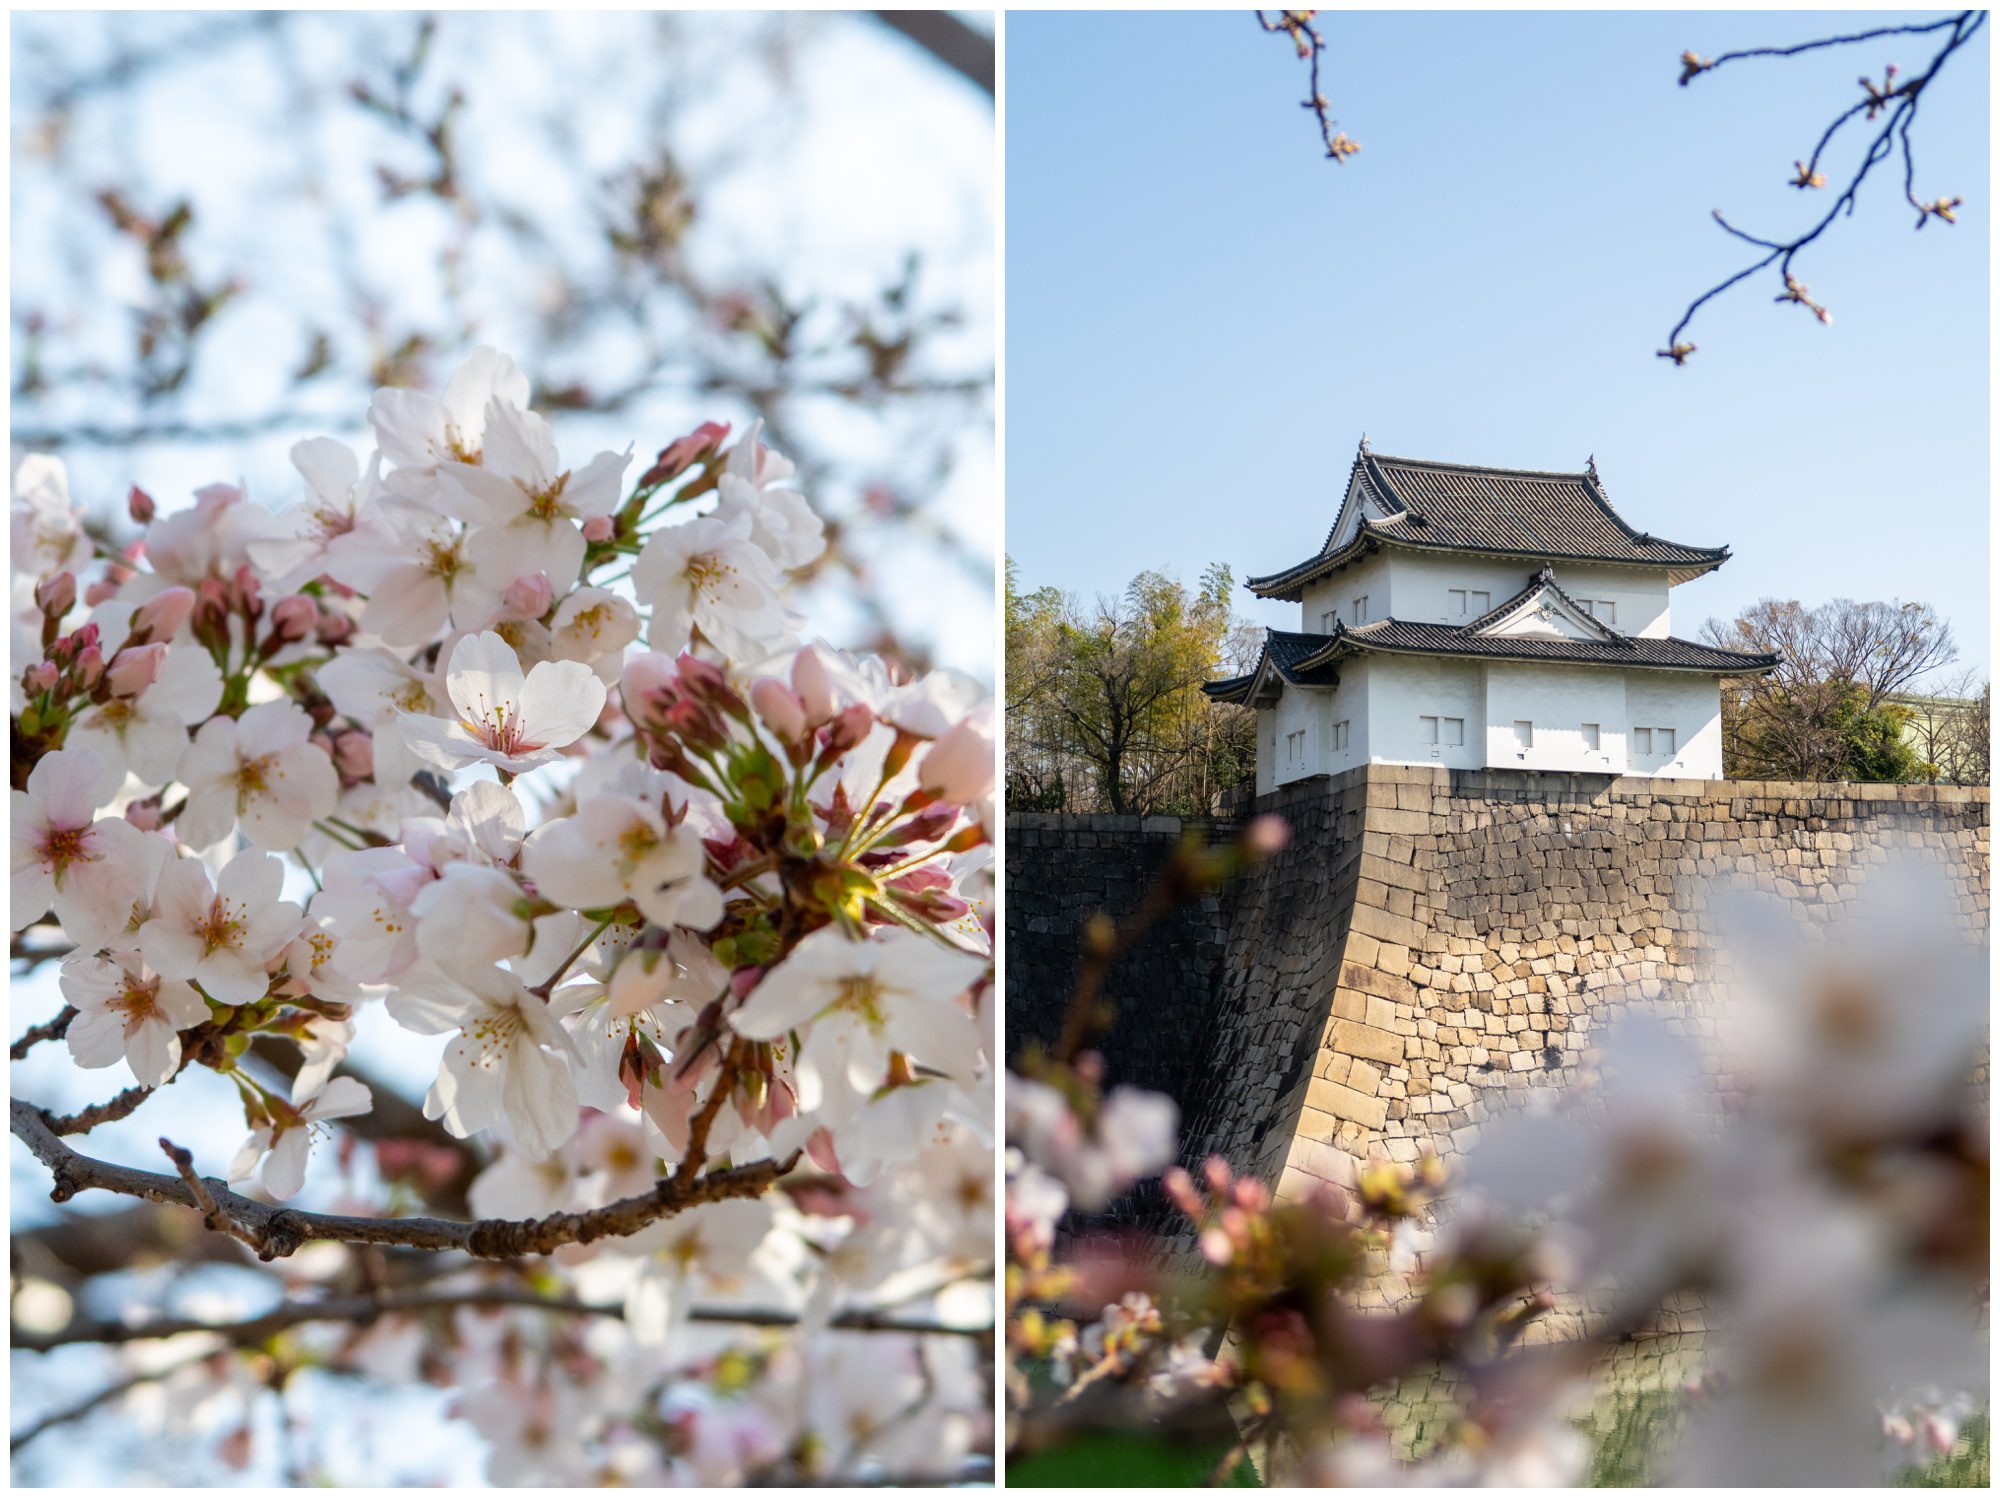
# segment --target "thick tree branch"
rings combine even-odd
[[[784,1161],[765,1161],[684,1180],[666,1177],[651,1191],[588,1211],[552,1214],[539,1220],[459,1222],[425,1217],[386,1219],[323,1214],[273,1206],[236,1194],[214,1179],[203,1180],[214,1208],[254,1243],[261,1258],[286,1257],[308,1241],[383,1244],[435,1251],[456,1250],[484,1259],[508,1259],[549,1252],[562,1245],[631,1234],[653,1222],[706,1202],[759,1195],[796,1164],[796,1155]],[[74,1151],[61,1140],[44,1111],[20,1100],[10,1101],[11,1129],[53,1174],[52,1199],[61,1203],[90,1188],[208,1211],[200,1195],[185,1180],[96,1160]]]
[[[944,11],[904,11],[886,10],[873,12],[876,19],[931,55],[934,59],[981,88],[989,97],[995,93],[995,39]]]

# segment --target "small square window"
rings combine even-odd
[[[1596,606],[1592,600],[1586,599],[1577,599],[1578,608],[1587,615],[1594,615]]]
[[[1491,595],[1489,591],[1470,591],[1469,596],[1469,607],[1472,614],[1482,615],[1489,611],[1491,606]]]
[[[1644,727],[1634,727],[1632,738],[1632,750],[1635,755],[1650,756],[1652,752],[1652,730]]]
[[[1676,745],[1675,731],[1670,728],[1659,728],[1654,730],[1656,750],[1660,755],[1671,756],[1675,753]]]
[[[1584,748],[1590,751],[1600,750],[1601,742],[1600,725],[1595,723],[1587,723],[1582,725],[1581,730]]]
[[[1448,593],[1450,604],[1450,612],[1453,617],[1467,617],[1467,590],[1461,589],[1449,589]]]
[[[1352,602],[1351,608],[1352,618],[1351,622],[1357,626],[1366,622],[1369,616],[1368,608],[1369,600],[1368,595],[1362,595],[1355,598]]]
[[[1462,746],[1464,742],[1464,720],[1460,718],[1444,718],[1442,722],[1443,730],[1443,741],[1446,746]]]
[[[1421,740],[1425,745],[1437,745],[1439,741],[1439,718],[1435,716],[1419,716]]]
[[[1337,620],[1337,611],[1330,610],[1322,613],[1321,617],[1322,631],[1328,634],[1334,633]]]
[[[1532,722],[1528,720],[1516,720],[1513,725],[1514,736],[1517,747],[1523,750],[1527,750],[1533,747],[1534,730]]]
[[[1333,724],[1332,747],[1337,751],[1344,751],[1348,748],[1349,726],[1349,720],[1343,720]]]
[[[1616,606],[1614,601],[1606,600],[1597,600],[1592,611],[1597,619],[1608,625],[1615,626],[1616,622]]]

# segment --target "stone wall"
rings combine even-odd
[[[1448,1157],[1464,1149],[1482,1119],[1510,1094],[1560,1081],[1583,1053],[1594,1023],[1609,1009],[1639,1000],[1665,1004],[1697,1028],[1716,957],[1704,927],[1715,890],[1745,884],[1784,895],[1808,921],[1838,912],[1855,893],[1863,868],[1899,854],[1939,863],[1949,874],[1964,925],[1984,939],[1990,901],[1986,789],[1692,781],[1372,765],[1258,798],[1256,810],[1282,813],[1293,828],[1288,848],[1143,949],[1113,979],[1121,1017],[1107,1047],[1110,1079],[1161,1088],[1181,1101],[1189,1161],[1216,1152],[1290,1196],[1321,1180],[1348,1184],[1356,1162],[1376,1152],[1408,1161],[1427,1144]],[[1124,914],[1137,902],[1180,829],[1133,819],[1009,818],[1007,948],[1009,1052],[1027,1035],[1053,1034],[1075,965],[1077,924],[1097,907]]]
[[[1077,975],[1083,925],[1099,912],[1121,920],[1137,908],[1185,837],[1207,838],[1211,826],[1170,817],[1019,815],[1007,819],[1006,984],[1007,1055],[1013,1062],[1030,1042],[1052,1043],[1060,1031]],[[1227,936],[1220,894],[1171,912],[1108,973],[1104,991],[1117,1010],[1116,1022],[1097,1047],[1106,1055],[1109,1078],[1184,1098],[1197,1081],[1189,1072],[1202,1058],[1190,1039],[1206,1024]]]

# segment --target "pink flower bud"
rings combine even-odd
[[[664,713],[669,691],[678,678],[674,662],[662,653],[647,652],[633,655],[625,664],[621,685],[626,714],[638,728],[657,730],[665,725]]]
[[[801,648],[794,659],[791,673],[793,690],[804,708],[809,726],[816,728],[831,720],[834,710],[831,682],[816,647],[808,645]]]
[[[978,710],[940,736],[918,763],[921,787],[961,807],[978,801],[990,792],[995,782],[995,746],[990,730],[990,714]]]
[[[101,649],[95,644],[90,644],[76,653],[73,669],[74,676],[81,688],[87,691],[95,687],[105,674],[105,663]]]
[[[827,758],[836,758],[851,751],[867,738],[874,724],[873,712],[864,704],[856,704],[837,713],[828,728],[824,753]]]
[[[782,740],[788,744],[798,743],[804,738],[807,728],[804,709],[798,698],[782,683],[775,679],[766,677],[755,681],[750,691],[751,703],[764,723]]]
[[[61,571],[38,582],[35,589],[35,601],[41,612],[49,618],[59,620],[69,612],[76,602],[77,588],[75,576],[67,571]]]
[[[346,781],[355,782],[368,778],[374,770],[372,739],[366,732],[351,730],[334,737],[332,758],[337,769]]]
[[[260,617],[263,611],[261,592],[262,583],[252,568],[246,563],[239,566],[227,590],[230,606],[239,609],[248,617],[254,619]]]
[[[30,666],[23,674],[23,690],[28,695],[38,695],[54,688],[60,676],[59,668],[51,661],[43,661]]]
[[[674,440],[659,452],[655,463],[640,480],[640,487],[645,488],[669,482],[718,449],[730,430],[728,423],[703,422],[693,433]]]
[[[140,605],[132,617],[132,636],[151,640],[171,641],[188,621],[196,604],[196,593],[185,587],[173,587],[165,590]]]
[[[156,505],[152,497],[137,485],[133,485],[128,494],[128,512],[135,523],[142,525],[151,524],[156,512]]]
[[[339,646],[353,635],[356,627],[353,619],[345,614],[327,612],[320,616],[317,628],[317,637],[320,643],[329,646]]]
[[[547,612],[553,601],[553,587],[546,573],[538,572],[531,575],[518,578],[505,590],[504,603],[509,609],[525,618],[538,619]]]
[[[608,514],[588,517],[582,524],[582,533],[587,542],[600,543],[610,540],[616,532],[614,518]]]
[[[156,831],[161,825],[162,807],[158,796],[134,800],[127,805],[124,814],[126,820],[141,831]]]
[[[110,693],[115,698],[134,697],[158,680],[163,670],[167,655],[167,647],[163,642],[125,648],[113,658],[106,674]]]
[[[117,595],[120,590],[120,584],[110,578],[101,578],[88,585],[84,593],[84,600],[87,606],[93,607]]]
[[[271,609],[271,637],[279,642],[290,643],[303,640],[313,633],[318,619],[318,604],[310,596],[294,594],[281,599]]]

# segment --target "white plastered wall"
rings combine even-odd
[[[1367,664],[1370,758],[1380,763],[1441,765],[1448,768],[1475,769],[1485,765],[1484,749],[1481,668],[1477,662],[1431,657],[1376,655]],[[1426,715],[1440,718],[1439,744],[1428,744],[1421,719]],[[1450,734],[1442,720],[1455,717],[1465,723],[1460,745],[1445,743]]]
[[[1369,666],[1343,661],[1337,689],[1286,686],[1270,716],[1275,743],[1269,759],[1273,788],[1313,776],[1337,773],[1367,762],[1369,726],[1368,685]],[[1303,755],[1296,760],[1289,751],[1288,734],[1304,733]],[[1346,747],[1334,748],[1334,725],[1347,723]],[[1264,759],[1260,731],[1259,785],[1264,790]]]
[[[1673,728],[1677,747],[1671,756],[1657,754],[1647,757],[1632,753],[1629,773],[1699,779],[1721,779],[1723,770],[1720,713],[1720,687],[1717,678],[1667,672],[1633,672],[1628,675],[1626,690],[1627,731],[1636,726]]]
[[[1627,767],[1624,735],[1627,724],[1626,673],[1613,670],[1503,662],[1485,664],[1484,764],[1489,767],[1611,774],[1623,773]],[[1584,724],[1598,724],[1600,745],[1594,753],[1586,747]],[[1532,723],[1531,745],[1524,750],[1517,741],[1516,723]]]
[[[1357,598],[1365,596],[1368,601],[1366,622],[1404,616],[1393,613],[1392,576],[1388,557],[1379,553],[1365,561],[1345,567],[1332,575],[1310,584],[1302,594],[1300,632],[1329,634],[1322,616],[1329,611],[1336,612],[1341,622],[1350,626],[1355,623],[1351,607]]]
[[[1410,622],[1464,624],[1477,614],[1455,612],[1451,589],[1482,590],[1490,594],[1490,608],[1523,591],[1540,566],[1526,561],[1490,559],[1462,553],[1440,556],[1390,549],[1376,560],[1386,561],[1389,577],[1380,585],[1385,597],[1394,598],[1394,618]],[[1616,606],[1613,627],[1630,637],[1663,638],[1670,634],[1669,588],[1664,573],[1652,570],[1555,563],[1552,568],[1557,585],[1577,600],[1608,600]],[[1368,589],[1349,588],[1338,594],[1343,608],[1350,594]],[[1315,621],[1327,604],[1320,604],[1307,615]]]

